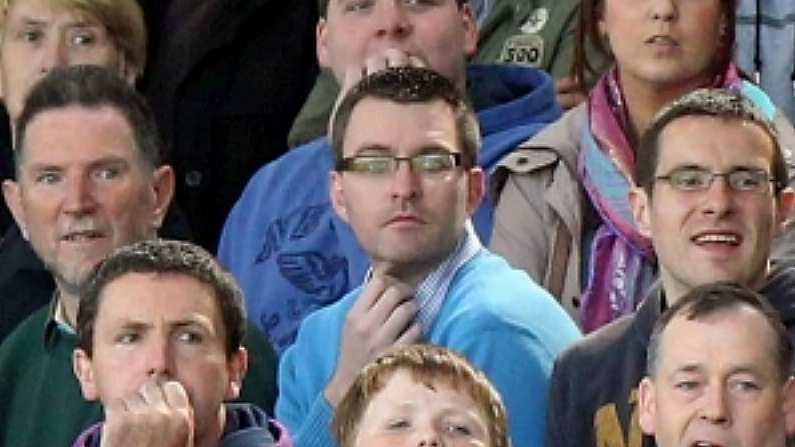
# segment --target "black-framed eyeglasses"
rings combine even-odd
[[[419,175],[430,175],[448,171],[461,165],[462,159],[462,153],[444,152],[433,152],[431,153],[422,153],[409,157],[400,157],[389,155],[360,155],[344,158],[338,162],[337,167],[338,171],[372,174],[378,175],[396,172],[401,161],[408,162],[412,173]]]
[[[769,191],[769,183],[776,183],[776,179],[763,169],[751,168],[737,168],[727,172],[715,172],[699,167],[679,167],[662,176],[656,176],[655,180],[667,181],[675,189],[688,192],[708,190],[716,177],[724,177],[732,190],[738,192],[751,192],[760,193]]]

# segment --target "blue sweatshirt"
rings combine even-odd
[[[573,322],[554,299],[523,272],[510,267],[505,260],[483,249],[463,265],[454,276],[439,312],[428,330],[424,328],[423,342],[442,346],[462,354],[483,371],[502,396],[507,411],[509,429],[513,447],[536,447],[542,445],[545,423],[547,389],[553,361],[562,350],[579,337],[579,332]],[[337,366],[342,330],[348,312],[362,290],[357,288],[338,302],[308,316],[301,328],[296,343],[286,351],[280,363],[278,380],[280,391],[276,406],[276,416],[293,435],[296,447],[331,447],[336,446],[330,432],[332,409],[322,394]]]
[[[280,353],[294,341],[300,323],[307,314],[335,302],[362,281],[369,262],[348,225],[337,216],[329,201],[329,173],[333,168],[333,156],[326,139],[322,138],[291,151],[260,169],[252,178],[228,217],[222,233],[218,255],[221,261],[234,275],[243,289],[249,318],[267,333],[275,350]],[[561,115],[555,99],[553,82],[544,72],[532,68],[500,65],[471,65],[467,70],[470,98],[477,109],[483,141],[478,163],[488,171],[507,153]],[[480,239],[486,244],[490,236],[494,205],[488,196],[472,218]]]

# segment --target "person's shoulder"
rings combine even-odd
[[[603,365],[613,359],[627,354],[625,348],[631,344],[635,336],[633,328],[635,321],[635,315],[627,315],[591,333],[569,346],[560,356],[557,361],[559,369],[572,369],[586,371],[588,366]]]
[[[557,167],[559,160],[563,160],[570,169],[574,169],[579,151],[581,134],[587,120],[587,108],[584,103],[565,112],[561,118],[549,124],[533,136],[519,145],[516,150],[504,157],[497,165],[497,169],[503,169],[511,173],[525,174],[549,167]]]
[[[569,339],[578,338],[579,330],[557,301],[544,289],[536,283],[523,271],[513,268],[502,258],[485,249],[461,269],[454,280],[451,293],[451,305],[459,308],[460,316],[471,320],[470,323],[485,329],[489,327],[500,328],[512,327],[520,331],[531,331],[538,338],[553,338],[557,336]]]
[[[0,353],[15,349],[26,350],[30,350],[32,342],[36,341],[40,343],[44,340],[50,313],[49,305],[44,305],[30,315],[24,320],[5,338],[0,346]]]
[[[327,195],[325,186],[332,164],[332,157],[325,137],[318,139],[289,151],[278,158],[262,166],[250,179],[239,199],[236,208],[242,208],[248,214],[252,211],[258,211],[264,214],[283,212],[285,207],[275,205],[277,201],[286,204],[298,205],[315,196],[325,199]]]
[[[504,302],[509,305],[517,297],[522,296],[534,299],[546,299],[551,297],[548,292],[531,279],[524,271],[514,268],[502,257],[495,254],[484,247],[477,255],[461,267],[454,280],[454,286],[464,292],[477,294],[489,291],[496,292],[484,294],[490,298],[490,302],[501,304]]]
[[[332,165],[331,150],[326,137],[322,137],[288,151],[276,159],[262,166],[253,176],[247,188],[255,187],[259,184],[273,182],[301,182],[306,183],[306,177],[316,171],[327,174]]]

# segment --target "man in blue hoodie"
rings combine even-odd
[[[294,341],[300,323],[308,313],[335,302],[362,281],[368,264],[367,257],[348,226],[334,213],[329,200],[328,174],[335,167],[327,139],[321,138],[293,150],[257,171],[229,216],[221,237],[219,256],[223,264],[235,275],[244,291],[248,313],[269,335],[275,349],[280,353]],[[387,67],[404,65],[425,66],[445,76],[462,92],[466,90],[478,116],[483,142],[477,163],[487,172],[504,155],[521,142],[560,116],[552,81],[540,70],[525,67],[498,65],[467,65],[467,58],[475,52],[477,39],[476,23],[473,12],[465,0],[442,0],[416,3],[390,0],[373,0],[355,3],[347,0],[320,0],[321,15],[317,28],[317,52],[320,65],[330,70],[344,91],[364,75]],[[475,230],[482,241],[489,242],[494,204],[487,198],[473,216]]]
[[[73,356],[74,369],[86,400],[102,400],[106,421],[87,429],[74,443],[74,447],[150,446],[229,447],[290,446],[286,432],[255,405],[242,403],[224,404],[224,400],[238,398],[247,367],[249,354],[241,344],[246,330],[246,320],[240,291],[235,282],[206,251],[190,243],[157,239],[144,241],[118,249],[101,263],[86,288],[77,318],[78,345]]]

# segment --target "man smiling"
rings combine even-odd
[[[779,148],[777,135],[769,123],[747,99],[729,90],[703,89],[685,95],[660,113],[641,140],[636,169],[637,187],[632,190],[629,198],[639,230],[651,239],[657,256],[660,280],[647,296],[636,313],[603,328],[570,348],[556,362],[551,388],[547,441],[549,446],[623,445],[638,447],[654,443],[650,437],[643,437],[637,422],[637,385],[645,374],[646,349],[654,322],[661,312],[697,286],[720,280],[736,282],[759,291],[769,299],[790,331],[795,331],[795,267],[787,264],[772,265],[769,259],[773,239],[781,232],[795,202],[795,193],[786,186],[787,170]]]

